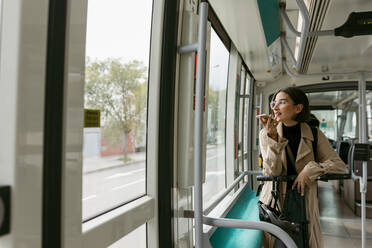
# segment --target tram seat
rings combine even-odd
[[[237,248],[248,247],[253,248],[257,247],[262,247],[263,237],[263,231],[259,230],[246,229],[228,228],[220,228],[222,227],[216,229],[210,239],[210,242],[213,248]],[[257,196],[255,191],[252,191],[248,185],[234,205],[224,218],[259,221],[259,212],[257,204],[259,197]]]
[[[362,176],[363,166],[361,161],[354,160],[354,152],[355,144],[353,144],[350,149],[349,152],[349,163],[350,169],[351,167],[353,171],[356,176]],[[372,170],[370,169],[368,169],[367,172],[367,176],[370,180],[372,177]],[[367,162],[368,168],[370,168],[372,168],[372,160],[370,160]],[[371,151],[372,149],[372,144],[370,147]],[[372,150],[371,153],[372,155]]]
[[[338,142],[336,147],[336,151],[341,159],[343,160],[345,164],[348,164],[348,158],[350,147],[350,142],[346,141],[342,141]]]

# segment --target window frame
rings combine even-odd
[[[66,78],[65,115],[65,123],[63,155],[63,206],[62,241],[65,247],[106,247],[114,243],[143,224],[147,224],[147,247],[159,247],[158,188],[158,171],[159,115],[160,86],[163,31],[163,25],[165,0],[153,0],[152,16],[151,41],[148,81],[148,105],[147,122],[153,124],[147,126],[147,153],[146,190],[147,194],[102,215],[82,223],[82,168],[83,114],[83,102],[84,76],[83,72],[85,67],[85,33],[87,21],[87,1],[69,1],[67,22],[66,57],[65,72]]]

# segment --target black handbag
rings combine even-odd
[[[276,225],[288,233],[296,243],[296,236],[298,236],[301,231],[301,227],[300,223],[295,222],[287,215],[286,211],[280,211],[279,204],[279,192],[278,188],[279,182],[277,181],[273,181],[273,185],[272,196],[273,196],[269,204],[265,204],[258,200],[259,216],[260,220]],[[279,245],[284,244],[278,239],[277,239],[274,247],[282,247]]]

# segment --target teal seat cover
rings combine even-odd
[[[210,244],[215,248],[239,248],[248,247],[246,248],[262,247],[263,237],[263,231],[259,230],[246,229],[228,228],[218,228],[213,234],[210,239]],[[230,211],[227,213],[226,218],[246,220],[259,221],[259,211],[257,206],[258,198],[260,197],[256,197],[256,192],[252,191],[248,186],[246,188]]]

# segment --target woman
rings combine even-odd
[[[323,247],[323,242],[320,227],[320,220],[317,196],[317,182],[314,180],[319,176],[328,173],[345,173],[346,166],[333,149],[324,134],[318,128],[318,133],[317,152],[316,156],[318,162],[315,162],[312,146],[314,139],[311,129],[307,122],[311,120],[310,116],[309,103],[306,94],[301,90],[295,87],[290,87],[280,90],[275,94],[271,103],[271,107],[273,111],[273,116],[263,116],[259,117],[260,121],[264,127],[260,133],[260,144],[263,161],[263,174],[269,176],[292,175],[298,175],[294,182],[282,183],[280,188],[281,196],[281,202],[284,202],[285,193],[287,188],[297,189],[303,195],[305,195],[306,211],[306,216],[309,223],[308,227],[309,237],[309,246],[312,248]],[[266,204],[269,204],[271,197],[272,182],[266,182],[262,190],[260,201]],[[275,240],[271,235],[265,233],[264,247],[273,247]],[[294,157],[295,165],[291,163],[285,148],[288,145]]]

